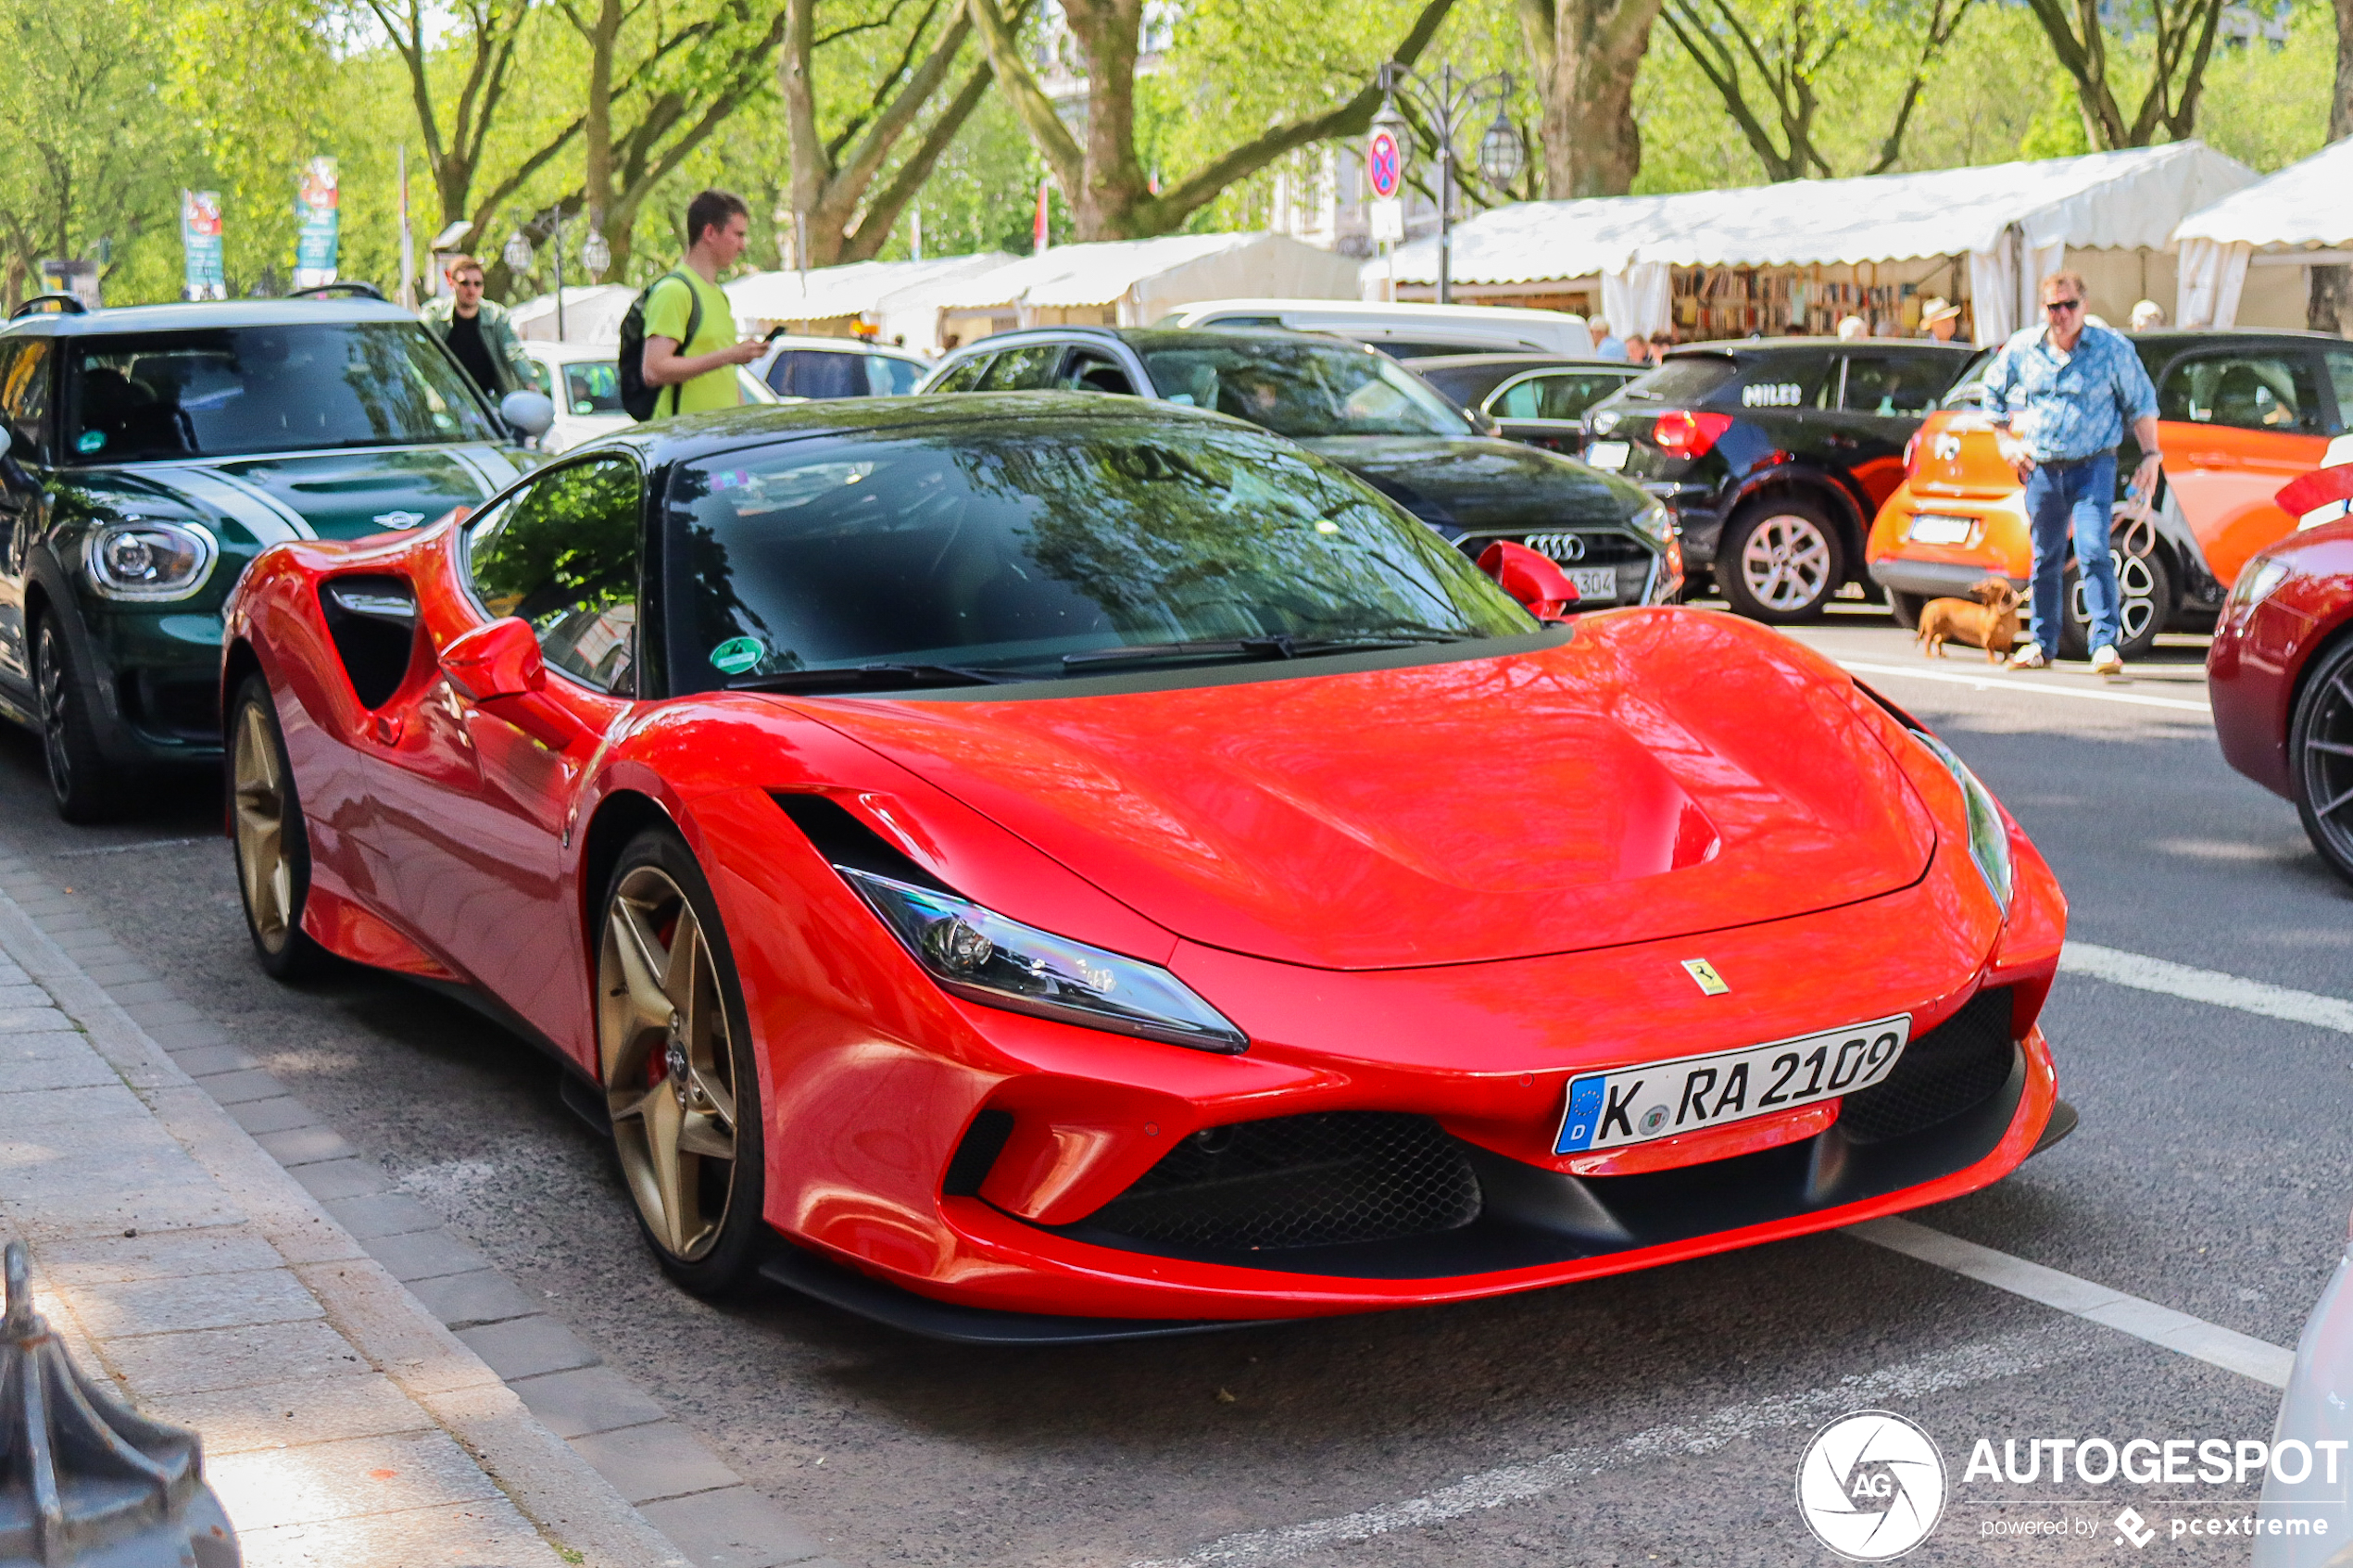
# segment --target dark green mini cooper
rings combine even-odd
[[[518,434],[547,425],[546,399],[517,393],[495,409],[440,344],[407,312],[371,299],[301,298],[19,314],[0,338],[0,714],[41,730],[57,806],[69,821],[105,816],[142,767],[217,760],[222,746],[218,695],[222,603],[245,567],[266,545],[293,538],[341,538],[412,528],[499,489],[535,459],[517,448]]]

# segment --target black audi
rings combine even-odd
[[[1383,354],[1330,336],[1286,332],[1057,327],[994,335],[950,356],[917,390],[928,393],[1061,390],[1149,397],[1231,415],[1298,442],[1372,484],[1474,558],[1497,539],[1523,544],[1564,564],[1586,607],[1665,602],[1680,588],[1681,566],[1668,509],[1639,486],[1557,454],[1481,435],[1467,415]]]
[[[1882,502],[1903,482],[1905,444],[1970,361],[1971,348],[1924,341],[1792,339],[1704,344],[1672,351],[1656,369],[1592,407],[1582,419],[1587,464],[1630,479],[1672,508],[1692,587],[1704,586],[1708,573],[1735,611],[1780,624],[1812,617],[1847,582],[1864,582],[1864,541]]]

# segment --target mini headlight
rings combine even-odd
[[[1915,729],[1913,734],[1954,776],[1965,797],[1970,855],[2006,916],[2010,909],[2014,886],[2014,864],[2006,824],[1992,795],[1949,746],[1933,735]]]
[[[976,1002],[1086,1026],[1228,1054],[1245,1050],[1248,1037],[1167,970],[1019,923],[961,897],[845,866],[835,867],[944,990]]]
[[[219,555],[217,544],[210,533],[196,523],[133,520],[104,525],[88,536],[83,552],[84,571],[94,589],[104,597],[130,600],[169,600],[187,597],[205,586]]]

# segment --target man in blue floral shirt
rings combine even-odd
[[[2032,532],[2033,572],[2029,637],[2010,657],[2011,669],[2046,669],[2060,629],[2065,561],[2070,533],[2086,599],[2093,670],[2103,676],[2121,673],[2120,594],[2109,549],[2117,453],[2129,420],[2142,454],[2133,493],[2146,501],[2160,470],[2156,389],[2126,336],[2085,322],[2085,285],[2081,274],[2062,270],[2042,280],[2045,321],[2015,333],[1996,355],[1985,379],[1984,409],[2001,430],[2000,449],[2025,486],[2024,503]]]

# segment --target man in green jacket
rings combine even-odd
[[[505,307],[484,297],[484,269],[473,257],[460,255],[446,270],[451,291],[429,301],[419,314],[425,327],[442,340],[494,404],[510,392],[537,389],[531,364]]]

